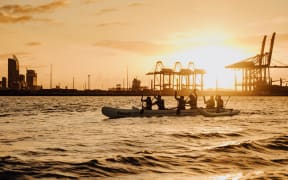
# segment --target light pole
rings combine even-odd
[[[90,76],[92,75],[88,74],[88,90],[90,90]]]

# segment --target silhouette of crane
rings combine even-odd
[[[270,68],[288,68],[288,66],[277,66],[275,65],[271,66],[271,62],[274,44],[276,34],[275,31],[272,35],[270,42],[270,46],[269,51],[264,53],[266,40],[267,36],[265,35],[262,41],[262,45],[261,47],[260,54],[258,54],[252,57],[248,58],[227,66],[224,68],[228,68],[242,71],[242,81],[241,83],[237,83],[237,77],[235,77],[235,89],[240,86],[241,87],[243,92],[248,92],[257,91],[255,92],[263,91],[267,91],[272,84],[272,80],[270,74]]]
[[[196,69],[195,70],[194,65],[193,61],[188,63],[188,68],[183,68],[181,62],[178,61],[174,63],[174,67],[173,68],[169,68],[165,67],[162,61],[157,61],[154,69],[153,72],[149,72],[145,75],[152,75],[153,77],[153,81],[151,84],[152,89],[153,87],[153,91],[169,92],[173,92],[175,90],[179,91],[184,90],[189,90],[193,89],[199,86],[202,91],[203,89],[203,77],[205,73],[206,72],[202,69]],[[200,82],[197,81],[197,80],[200,75]]]

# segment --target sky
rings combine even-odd
[[[223,67],[259,53],[263,36],[267,34],[268,38],[266,46],[266,52],[269,48],[269,42],[273,32],[277,32],[272,59],[272,63],[279,65],[288,64],[288,0],[168,0],[40,0],[0,0],[0,76],[7,76],[7,58],[14,54],[18,57],[20,65],[20,73],[25,74],[26,69],[35,69],[38,75],[38,83],[45,88],[50,88],[50,65],[52,65],[52,77],[53,87],[58,86],[72,88],[73,78],[74,76],[75,88],[82,89],[86,86],[90,74],[91,89],[107,89],[118,84],[126,84],[126,75],[128,70],[129,83],[134,78],[140,79],[143,85],[150,86],[150,77],[144,74],[154,70],[156,62],[161,60],[165,67],[172,68],[176,61],[180,61],[184,69],[190,61],[194,63],[196,68],[205,69],[207,73],[205,77],[205,88],[213,88],[217,79],[218,87],[229,88],[233,86],[233,72]],[[285,79],[288,74],[283,70],[272,70],[272,77],[276,79],[281,77]]]

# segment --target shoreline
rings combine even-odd
[[[119,91],[97,90],[86,90],[64,89],[52,89],[30,90],[18,90],[2,89],[0,92],[0,96],[153,96],[159,94],[163,96],[174,96],[174,91],[153,91],[149,90],[139,91]],[[213,95],[230,96],[288,96],[288,88],[283,89],[285,90],[279,91],[272,91],[250,92],[245,92],[229,90],[217,90],[219,91],[211,90],[197,91],[197,96],[209,96]],[[193,91],[189,90],[181,90],[183,91],[178,91],[178,95],[182,95],[187,96]]]

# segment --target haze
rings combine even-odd
[[[44,88],[49,88],[50,63],[53,65],[53,86],[58,85],[72,87],[72,81],[74,75],[76,88],[83,89],[87,76],[91,74],[91,89],[106,89],[125,82],[127,67],[129,74],[129,81],[136,77],[141,80],[143,85],[149,86],[150,78],[145,75],[148,71],[152,71],[156,61],[161,60],[168,67],[172,67],[174,62],[180,61],[185,67],[189,61],[193,61],[196,67],[206,69],[205,88],[214,87],[217,78],[220,87],[232,87],[233,72],[224,69],[224,65],[259,54],[262,37],[267,34],[270,39],[273,32],[277,32],[272,60],[272,65],[280,62],[288,64],[288,19],[288,0],[241,0],[156,0],[80,0],[76,1],[68,0],[0,0],[0,76],[7,76],[7,58],[15,54],[20,62],[20,72],[25,74],[26,68],[35,69],[38,74],[38,84],[42,84]],[[288,76],[284,69],[272,73],[273,78]],[[268,50],[268,42],[265,49]]]

